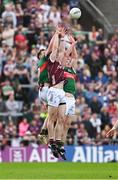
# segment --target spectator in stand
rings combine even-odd
[[[77,133],[78,139],[78,144],[80,145],[87,144],[91,144],[92,142],[90,138],[89,139],[88,134],[83,123],[81,123],[78,128],[78,135]]]
[[[66,23],[67,24],[68,23],[70,19],[69,14],[69,6],[68,5],[64,3],[62,6],[61,15],[62,21]]]
[[[104,56],[101,56],[102,61],[102,65],[105,65],[106,64],[108,59],[111,59],[111,55],[110,50],[107,46],[104,50],[103,55]]]
[[[90,107],[92,111],[92,113],[96,113],[99,114],[101,110],[102,106],[102,105],[98,100],[97,96],[94,96],[92,99],[91,104],[90,102]]]
[[[27,131],[28,131],[29,125],[29,123],[28,123],[26,118],[24,118],[20,123],[18,128],[19,130],[19,135],[20,137],[24,137],[25,136]]]
[[[29,80],[30,81],[28,69],[22,64],[18,64],[15,70],[14,69],[14,73],[20,84],[29,84]],[[23,60],[18,60],[21,61]]]
[[[80,52],[79,57],[77,62],[77,66],[76,71],[78,72],[84,68],[85,68],[85,64],[84,59],[82,54]]]
[[[18,102],[15,101],[14,96],[15,95],[11,94],[6,102],[6,106],[7,110],[13,113],[13,112],[17,112],[19,109]]]
[[[14,76],[14,71],[16,66],[16,62],[15,64],[10,58],[5,65],[4,68],[4,74],[7,79],[11,78],[9,77],[13,78]]]
[[[44,24],[48,23],[49,17],[48,19],[50,11],[51,8],[49,4],[48,5],[48,0],[43,0],[42,5],[41,3],[40,7],[43,11],[43,22]]]
[[[104,85],[99,85],[99,89],[98,89],[98,86],[96,88],[97,91],[98,91],[98,101],[101,102],[102,106],[106,107],[108,104],[109,103],[108,95],[106,94],[106,92],[105,92],[105,86]],[[98,84],[97,84],[98,85]]]
[[[101,139],[102,145],[108,145],[109,144],[109,140],[110,139],[106,138],[106,132],[108,131],[102,130],[101,135]],[[110,128],[109,127],[109,129],[110,129]]]
[[[118,110],[112,115],[111,120],[111,121],[112,127],[118,119]]]
[[[3,99],[5,100],[12,94],[14,94],[14,90],[9,80],[6,80],[5,82],[1,84],[2,86],[2,91]]]
[[[23,32],[18,32],[18,33],[15,37],[15,45],[17,49],[19,52],[20,53],[22,53],[22,50],[24,53],[24,50],[26,54],[27,46],[27,40],[26,36],[21,33]]]
[[[23,23],[23,17],[24,13],[20,3],[18,1],[16,4],[15,12],[17,20],[17,24]]]
[[[104,39],[103,29],[99,28],[101,29],[98,29],[98,34],[97,38],[98,44],[103,44],[105,42],[103,41]]]
[[[70,136],[68,136],[67,141],[67,145],[73,145],[74,143],[74,138]]]
[[[3,23],[6,24],[7,24],[11,23],[13,26],[15,28],[17,24],[17,20],[16,15],[12,8],[13,8],[13,4],[11,3],[9,3],[5,5],[5,10],[2,14]]]
[[[116,93],[118,86],[115,80],[115,84],[112,80],[112,82],[108,82],[110,83],[107,85],[106,93],[109,100],[110,101],[115,101],[116,99]]]
[[[108,111],[111,118],[118,110],[118,108],[115,101],[110,101],[110,102],[108,106]]]
[[[96,75],[96,79],[95,79],[97,83],[102,84],[100,85],[104,85],[108,83],[108,77],[101,71],[99,71],[97,77]]]
[[[98,34],[96,43],[99,47],[100,52],[103,54],[106,42],[106,40],[104,40],[104,34],[103,29],[99,28],[101,29],[98,29]]]
[[[118,34],[116,33],[114,33],[113,36],[112,36],[110,41],[108,45],[109,45],[110,49],[112,47],[114,47],[116,50],[118,46]]]
[[[8,126],[7,124],[5,128],[5,132],[11,139],[13,137],[14,133],[18,132],[17,131],[17,129],[15,125],[11,119],[8,124]]]
[[[14,44],[14,40],[15,28],[14,30],[11,24],[6,24],[4,28],[4,31],[2,33],[2,38],[9,47],[12,47]]]
[[[50,11],[49,18],[49,22],[55,26],[57,26],[60,22],[61,24],[61,16],[60,11],[55,7],[57,6],[52,6],[51,10]]]
[[[83,113],[85,108],[89,107],[88,106],[86,103],[86,101],[84,97],[78,97],[76,100],[76,113],[79,112],[81,116]]]
[[[91,74],[92,79],[94,80],[95,78],[98,74],[98,73],[102,68],[102,64],[101,60],[100,60],[98,55],[97,55],[95,51],[93,51],[89,59],[88,58],[88,62],[87,62],[89,66]]]
[[[106,65],[104,65],[103,70],[106,76],[107,75],[109,78],[115,70],[115,66],[114,66],[112,61],[110,60],[112,59],[108,59]]]
[[[101,120],[102,124],[101,125],[101,129],[104,129],[106,125],[110,125],[111,124],[111,120],[109,114],[108,108],[107,107],[103,107],[101,110]]]
[[[95,26],[92,26],[92,30],[89,34],[89,37],[90,45],[96,44],[95,43],[98,36],[98,33]]]
[[[91,82],[91,78],[90,71],[86,68],[84,68],[81,72],[79,76],[79,79],[82,84],[90,83]]]
[[[1,94],[0,96],[0,112],[5,112],[6,110],[6,106],[4,101],[3,100]]]
[[[37,120],[34,119],[34,121],[33,119],[29,127],[29,131],[30,131],[32,135],[37,136],[38,135],[40,131],[40,127],[37,121]]]
[[[117,50],[114,48],[111,49],[111,54],[112,60],[114,63],[115,65],[118,61],[118,57]]]
[[[95,131],[95,135],[96,135],[101,132],[101,120],[96,113],[94,113],[91,118],[90,121]]]
[[[18,136],[16,131],[13,131],[13,133],[11,141],[11,147],[16,147],[16,148],[20,147],[20,138]]]
[[[4,136],[5,134],[5,129],[3,124],[4,123],[0,121],[0,135]]]
[[[88,103],[90,103],[90,102],[94,96],[97,96],[97,94],[94,90],[95,87],[93,83],[91,83],[88,88],[85,88],[84,93],[84,95]]]
[[[93,127],[91,121],[90,123],[91,114],[89,114],[85,113],[87,114],[83,113],[82,120],[83,123],[88,134],[88,137],[92,138],[90,139],[95,138],[94,128]]]
[[[4,64],[6,62],[8,57],[7,57],[9,52],[9,48],[10,49],[6,42],[5,41],[1,41],[2,43],[1,44],[0,53],[0,57],[2,65],[2,69]]]
[[[41,108],[39,104],[39,99],[37,97],[34,102],[33,104],[32,102],[32,107],[31,107],[34,114],[39,114],[41,109]]]

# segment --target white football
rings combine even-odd
[[[79,19],[81,16],[81,10],[78,8],[73,8],[71,9],[69,15],[70,13],[71,18],[75,19]]]

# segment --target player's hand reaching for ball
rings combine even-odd
[[[55,33],[59,35],[61,34],[62,27],[58,25],[56,28],[56,29]]]
[[[67,32],[66,28],[62,27],[61,30],[61,34],[60,32],[62,38],[63,37],[65,36]]]
[[[70,33],[69,38],[69,39],[72,45],[74,46],[77,42],[77,40],[76,42],[74,38]]]
[[[71,43],[75,43],[76,42],[74,38],[70,33],[69,35],[69,39]]]

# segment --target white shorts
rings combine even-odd
[[[47,93],[49,89],[49,87],[48,86],[44,86],[40,91],[39,89],[39,99],[42,103],[43,101],[47,103]]]
[[[74,97],[70,97],[66,96],[66,115],[75,115],[75,98]]]
[[[65,92],[61,89],[56,88],[52,87],[50,88],[49,89],[47,94],[47,98],[48,104],[49,106],[58,107],[59,107],[60,104],[65,103],[66,104],[65,96]]]

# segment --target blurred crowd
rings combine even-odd
[[[76,114],[69,130],[67,140],[67,145],[80,144],[78,145],[87,144],[94,144],[99,145],[113,143],[118,143],[117,139],[118,135],[116,133],[112,140],[110,140],[105,137],[106,133],[118,118],[118,34],[117,30],[110,38],[104,38],[104,32],[102,28],[97,30],[95,26],[92,27],[90,32],[85,33],[78,21],[72,21],[69,16],[69,9],[78,5],[78,0],[50,0],[52,1],[44,0],[17,0],[19,1],[3,0],[0,9],[0,65],[0,144],[2,148],[6,145],[15,146],[24,146],[30,144],[36,145],[40,143],[37,138],[37,136],[40,132],[43,123],[48,114],[47,113],[47,108],[46,104],[40,104],[38,98],[38,90],[37,81],[38,77],[37,70],[37,61],[38,63],[37,53],[42,49],[46,49],[57,25],[62,22],[66,24],[70,24],[71,29],[77,42],[78,59],[76,73],[77,71],[77,80],[76,84],[77,88],[76,93]]]

